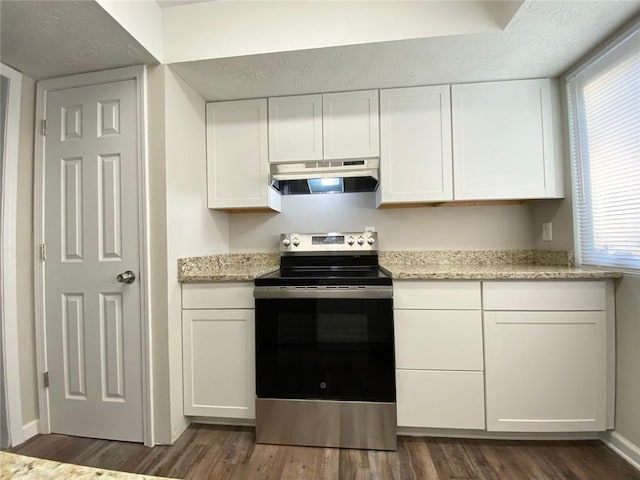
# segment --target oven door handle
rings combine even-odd
[[[259,299],[369,299],[392,298],[393,292],[392,286],[364,286],[326,287],[322,286],[316,287],[287,287],[254,287],[254,298]]]

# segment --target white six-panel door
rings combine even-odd
[[[143,441],[141,329],[139,281],[129,284],[117,282],[117,275],[129,269],[139,275],[139,254],[136,89],[134,80],[50,92],[47,97],[48,134],[45,141],[45,237],[47,252],[45,268],[46,350],[49,375],[50,420],[52,432],[109,439]]]

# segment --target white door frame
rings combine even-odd
[[[10,438],[10,445],[15,446],[24,441],[20,386],[17,308],[17,288],[16,240],[17,220],[18,175],[18,162],[22,80],[22,74],[3,64],[0,64],[0,74],[9,79],[9,88],[7,100],[7,112],[4,150],[2,198],[3,209],[0,220],[2,236],[1,266],[2,310],[2,350],[4,354],[4,375],[7,398],[8,427]]]
[[[73,88],[127,80],[134,80],[136,84],[138,121],[137,126],[139,237],[140,267],[141,317],[143,397],[143,422],[144,442],[146,446],[154,446],[152,351],[152,339],[149,282],[150,274],[149,245],[148,182],[146,84],[146,66],[136,66],[40,81],[37,85],[35,161],[34,170],[34,230],[35,252],[34,264],[35,280],[36,343],[40,421],[40,433],[50,433],[50,419],[48,390],[44,386],[43,372],[47,371],[44,267],[39,246],[44,243],[44,176],[45,144],[46,136],[42,135],[41,125],[46,116],[47,96],[49,92]]]

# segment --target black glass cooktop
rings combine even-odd
[[[390,273],[377,265],[377,257],[356,258],[352,257],[319,256],[321,257],[314,257],[294,258],[282,257],[280,269],[257,278],[254,284],[258,286],[266,286],[291,285],[295,286],[314,285],[392,285]]]

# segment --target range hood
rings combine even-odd
[[[375,191],[378,185],[379,173],[379,159],[317,161],[299,163],[279,164],[271,164],[271,176],[272,186],[283,195],[319,193],[336,193],[369,192]]]

